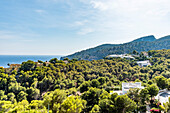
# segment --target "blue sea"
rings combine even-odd
[[[2,67],[7,68],[8,66],[7,67],[8,62],[10,64],[20,64],[25,61],[31,60],[35,62],[39,61],[37,60],[45,61],[43,62],[48,61],[53,58],[57,58],[58,60],[63,56],[55,55],[0,55],[0,67]]]

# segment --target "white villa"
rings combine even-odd
[[[141,82],[137,82],[135,83],[122,83],[122,91],[123,95],[127,93],[127,91],[131,88],[138,88],[143,89],[144,87],[145,86],[141,86]]]
[[[121,58],[132,59],[136,59],[130,55],[124,54],[116,55],[118,54],[115,54],[107,56],[109,58]]]
[[[150,64],[149,60],[144,60],[146,61],[137,61],[137,64],[141,67],[147,67],[149,64],[151,67],[151,62]]]
[[[135,83],[122,83],[122,90],[116,91],[114,91],[110,94],[115,93],[119,94],[117,95],[122,95],[126,94],[129,90],[131,88],[138,88],[143,89],[144,87],[145,86],[141,86],[141,82],[137,82]]]

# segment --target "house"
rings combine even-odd
[[[43,66],[45,63],[45,66],[47,66],[51,63],[49,62],[45,61],[47,62],[42,63],[36,62],[35,63],[38,67]]]
[[[115,55],[110,55],[107,57],[112,58],[122,58],[122,55],[113,54]]]
[[[119,54],[121,55],[116,54],[107,56],[109,58],[122,58],[131,59],[135,59],[133,56],[125,54]]]
[[[43,63],[35,62],[36,66],[39,66],[37,67],[42,66],[43,66]]]
[[[109,94],[116,93],[119,95],[123,95],[126,94],[129,90],[131,88],[136,88],[143,89],[144,87],[145,86],[141,86],[141,82],[137,82],[133,83],[122,83],[122,90],[114,91]]]
[[[149,60],[144,60],[146,61],[137,61],[137,64],[141,67],[146,67],[150,65],[151,67],[151,62],[150,64]]]
[[[148,57],[148,53],[146,52],[141,52],[144,56]]]
[[[138,88],[143,89],[144,87],[145,86],[141,86],[141,82],[136,82],[134,83],[122,83],[122,93],[123,95],[127,93],[128,92],[130,88]]]
[[[66,64],[69,63],[68,60],[64,60],[62,61]]]
[[[7,68],[8,71],[10,69],[17,70],[21,67],[21,64],[10,64],[10,67]]]
[[[45,63],[47,67],[50,63],[51,62],[45,62]]]
[[[135,58],[129,55],[130,56],[123,56],[123,58],[130,59],[135,59]]]
[[[10,68],[18,68],[22,65],[20,64],[12,64],[11,63]]]

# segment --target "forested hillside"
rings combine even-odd
[[[92,48],[78,52],[74,53],[74,54],[63,57],[61,59],[67,58],[71,59],[73,58],[87,60],[97,60],[102,59],[102,58],[112,54],[120,54],[129,53],[135,50],[139,52],[153,50],[170,49],[170,36],[166,36],[159,39],[154,39],[156,38],[152,35],[150,36],[148,36],[140,38],[128,43],[120,44],[105,44]]]
[[[157,39],[152,35],[148,36],[147,36],[136,39],[131,42],[134,42],[147,41],[155,41]]]
[[[146,111],[146,105],[152,98],[158,94],[159,89],[170,89],[170,50],[152,50],[147,53],[153,57],[149,59],[152,65],[153,66],[144,67],[140,68],[134,60],[128,60],[119,58],[111,59],[105,59],[89,61],[87,60],[79,60],[71,59],[73,60],[65,59],[69,62],[67,64],[61,60],[54,58],[50,60],[50,64],[44,63],[46,62],[39,61],[39,65],[32,61],[27,61],[22,63],[20,68],[12,67],[14,68],[0,68],[0,112],[19,113],[47,113],[48,109],[53,113],[120,113],[135,112],[136,110],[141,111]],[[146,87],[141,90],[137,89],[133,89],[129,91],[126,95],[119,95],[116,93],[110,94],[114,90],[121,90],[121,82],[142,82],[142,85]],[[166,103],[163,107],[167,112],[170,108],[170,103]],[[152,42],[135,42],[135,44],[142,43],[148,44]],[[165,45],[167,41],[164,40]]]

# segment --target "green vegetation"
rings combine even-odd
[[[47,113],[48,109],[52,113],[79,113],[83,112],[98,113],[124,113],[142,111],[146,111],[146,104],[150,103],[149,100],[158,94],[159,89],[170,89],[170,61],[169,56],[170,50],[153,50],[148,52],[151,57],[149,59],[152,65],[147,67],[139,67],[134,60],[130,60],[118,58],[110,59],[92,60],[94,61],[81,60],[71,59],[73,60],[65,59],[69,62],[67,64],[62,61],[55,58],[50,60],[50,62],[48,65],[42,61],[38,61],[42,66],[32,61],[23,62],[19,68],[10,68],[8,69],[0,68],[0,113],[8,112],[11,113],[17,112],[18,113]],[[137,89],[130,89],[126,95],[119,95],[116,93],[109,93],[112,91],[121,87],[122,82],[138,82],[140,81],[145,88],[141,90],[136,88]],[[170,109],[170,105],[168,102],[158,108],[167,113]],[[134,51],[135,55],[138,53]]]
[[[136,52],[140,52],[139,53],[143,51],[156,50],[166,49],[170,49],[170,36],[166,36],[159,39],[155,39],[155,37],[151,35],[152,36],[148,36],[137,39],[131,42],[126,43],[122,44],[105,44],[92,48],[78,52],[75,53],[71,55],[66,56],[61,58],[62,59],[66,58],[66,57],[71,59],[74,58],[82,60],[97,60],[102,59],[107,56],[109,55],[116,54],[132,53],[133,50],[136,50]],[[162,53],[159,52],[160,56]]]

